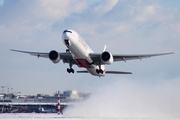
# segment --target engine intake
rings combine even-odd
[[[50,51],[49,55],[49,59],[54,63],[58,63],[60,60],[60,56],[58,52],[54,50]]]
[[[110,64],[113,63],[114,60],[112,54],[109,52],[106,51],[102,53],[101,56],[101,61],[106,64]]]

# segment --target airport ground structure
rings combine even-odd
[[[22,95],[10,93],[4,94],[6,93],[0,93],[0,113],[30,113],[34,112],[39,113],[57,113],[58,111],[58,106],[57,108],[58,102],[58,94],[57,92],[53,95],[51,96],[47,94],[28,95]],[[76,91],[74,90],[72,91],[68,90],[70,91],[65,91],[60,94],[60,107],[61,111],[62,111],[69,106],[73,106],[73,104],[86,99],[89,95],[90,94],[79,93]]]

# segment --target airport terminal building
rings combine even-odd
[[[58,93],[56,92],[53,96],[46,94],[38,94],[34,96],[30,95],[21,95],[9,93],[9,94],[0,93],[0,111],[1,113],[8,112],[12,112],[10,113],[17,112],[53,112],[57,112],[57,105],[58,97]],[[69,91],[65,91],[61,94],[60,95],[60,107],[63,112],[63,109],[70,105],[72,105],[77,102],[80,101],[85,100],[89,95],[90,94],[78,93],[77,91],[73,90],[67,90]]]

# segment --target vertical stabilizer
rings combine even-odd
[[[103,52],[106,51],[106,46],[105,44],[103,51]]]

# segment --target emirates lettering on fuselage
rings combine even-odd
[[[85,49],[87,50],[88,48],[87,44],[84,42],[80,36],[78,36],[78,40]]]

